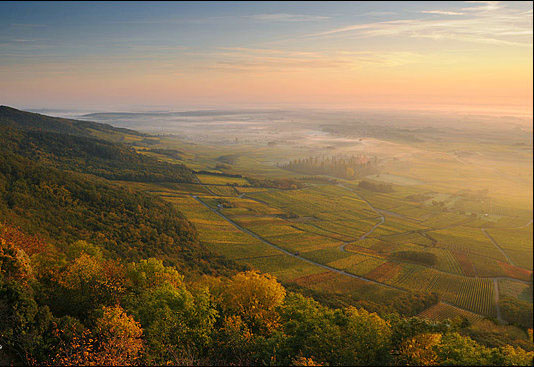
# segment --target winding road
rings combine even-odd
[[[405,292],[408,290],[394,286],[383,283],[367,278],[362,277],[339,269],[328,266],[303,257],[295,253],[293,253],[271,242],[251,231],[241,226],[231,219],[226,216],[218,210],[211,207],[203,201],[199,197],[195,195],[190,195],[195,199],[204,206],[228,222],[241,231],[257,239],[263,243],[268,245],[288,255],[314,265],[318,266],[327,270],[331,271],[365,281],[377,284],[391,289],[394,289]]]
[[[372,227],[369,231],[365,233],[356,241],[345,242],[345,243],[340,246],[340,249],[344,252],[348,252],[345,248],[348,244],[356,242],[364,239],[368,236],[379,226],[385,222],[385,216],[366,199],[361,196],[356,192],[350,188],[342,184],[337,185],[351,192],[367,203],[372,210],[379,215],[380,219],[380,221]]]
[[[481,228],[481,230],[486,236],[494,245],[502,254],[505,257],[509,264],[516,266],[516,265],[509,257],[500,246],[494,239],[487,231],[485,228]]]

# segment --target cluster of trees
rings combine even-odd
[[[301,159],[292,160],[286,164],[280,165],[281,168],[304,174],[319,175],[328,175],[346,179],[352,179],[371,174],[376,172],[377,168],[377,159],[370,159],[364,155],[344,157],[312,157]]]
[[[420,193],[416,193],[418,194],[414,194],[406,196],[406,199],[416,202],[420,203],[432,198],[432,196],[428,194]]]
[[[364,189],[371,191],[383,193],[390,193],[394,191],[394,190],[391,184],[385,183],[372,182],[364,180],[363,180],[359,182],[358,187]]]
[[[437,256],[433,253],[418,251],[399,251],[391,254],[391,257],[394,259],[409,261],[429,266],[433,266],[437,264]]]
[[[138,364],[161,365],[165,364],[182,365],[531,365],[534,353],[509,345],[491,348],[484,346],[458,332],[462,323],[458,321],[430,322],[415,318],[402,318],[395,314],[381,316],[356,307],[330,308],[302,295],[288,291],[272,277],[252,271],[237,273],[229,277],[203,276],[189,282],[175,269],[154,258],[132,262],[124,262],[106,257],[100,248],[83,241],[74,242],[63,252],[41,241],[39,247],[19,233],[10,233],[9,227],[1,226],[0,231],[0,317],[3,321],[0,325],[1,358],[8,363],[68,365],[125,365]]]

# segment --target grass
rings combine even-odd
[[[349,253],[341,251],[338,247],[331,247],[333,248],[328,248],[310,251],[305,252],[301,253],[301,256],[316,262],[323,264],[330,264],[338,260],[353,256]]]
[[[397,290],[385,287],[379,285],[355,278],[348,277],[331,271],[328,271],[315,274],[306,275],[293,279],[292,282],[304,287],[310,288],[324,293],[350,295],[355,299],[380,303],[387,303],[393,298],[400,295],[402,292]]]

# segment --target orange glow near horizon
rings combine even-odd
[[[194,20],[203,26],[196,31],[203,40],[206,27],[217,26],[224,30],[213,42],[190,40],[190,44],[182,40],[167,39],[167,44],[131,45],[120,50],[125,41],[120,40],[112,47],[92,53],[80,47],[59,45],[49,46],[45,41],[19,40],[12,46],[17,58],[0,58],[0,103],[19,105],[120,109],[151,105],[179,109],[185,106],[276,106],[354,108],[448,109],[453,111],[503,113],[531,116],[533,108],[532,5],[527,3],[488,3],[478,4],[449,3],[446,10],[426,9],[426,3],[410,13],[390,12],[392,18],[366,20],[356,16],[339,20],[329,15],[290,16],[286,13],[216,17]],[[252,38],[264,40],[233,47],[242,35],[229,29],[232,21],[241,22]],[[128,30],[140,37],[167,23],[127,23]],[[260,20],[280,29],[280,34],[267,41]],[[159,39],[174,34],[158,29]],[[180,22],[169,23],[168,27],[181,27]],[[29,54],[30,46],[39,51],[35,55]],[[302,9],[310,12],[314,9],[309,6]],[[342,4],[332,4],[333,11]],[[67,55],[59,57],[51,51]],[[255,23],[246,23],[251,16]]]

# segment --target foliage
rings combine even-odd
[[[270,275],[250,271],[236,274],[230,278],[205,277],[189,284],[176,269],[153,258],[127,264],[109,258],[96,247],[84,241],[74,243],[67,255],[55,261],[43,261],[43,251],[30,257],[16,255],[22,250],[16,241],[8,242],[0,236],[2,253],[0,280],[0,315],[4,321],[0,326],[0,342],[3,346],[2,360],[32,364],[75,365],[130,365],[134,364],[213,365],[434,365],[518,365],[530,364],[534,353],[515,346],[486,347],[458,333],[464,323],[428,321],[414,317],[407,319],[394,314],[382,316],[357,307],[330,308],[298,293],[289,292]],[[57,254],[57,249],[49,248],[48,252]]]

